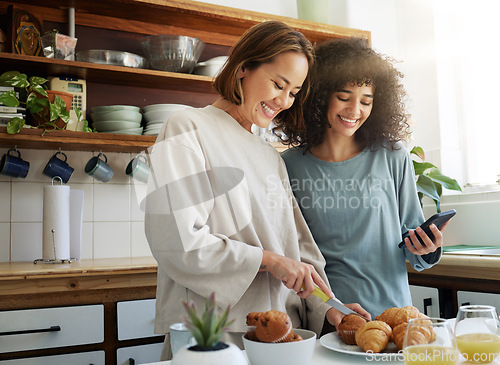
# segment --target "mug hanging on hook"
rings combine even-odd
[[[18,150],[16,145],[16,148],[9,149],[7,153],[2,156],[0,163],[0,173],[9,176],[19,178],[25,178],[27,175],[29,170],[30,164],[29,162],[22,159],[20,151]],[[14,156],[13,153],[17,153],[17,156]]]

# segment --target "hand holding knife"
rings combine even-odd
[[[352,314],[358,315],[364,318],[368,321],[370,321],[370,320],[358,313],[352,310],[344,305],[339,301],[333,298],[331,298],[320,289],[319,287],[315,286],[315,288],[312,294],[320,298],[322,301],[336,309],[345,315]]]

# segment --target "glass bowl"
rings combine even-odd
[[[191,73],[196,65],[201,54],[205,47],[205,43],[196,38],[186,36],[168,35],[157,35],[145,37],[141,41],[141,46],[145,54],[149,61],[151,67],[158,70],[174,72]]]

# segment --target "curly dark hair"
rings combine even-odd
[[[370,116],[354,135],[361,148],[367,147],[386,146],[393,148],[396,142],[407,139],[410,133],[408,121],[410,116],[406,111],[404,100],[406,93],[400,81],[404,75],[393,66],[393,60],[378,53],[368,46],[365,39],[352,37],[343,39],[334,39],[325,41],[316,46],[316,61],[311,77],[311,90],[304,107],[304,119],[301,123],[285,121],[277,125],[283,132],[282,141],[288,145],[298,145],[308,149],[321,143],[324,137],[325,129],[330,127],[327,117],[328,104],[332,94],[340,90],[347,84],[352,83],[362,86],[371,84],[375,86],[373,107]]]

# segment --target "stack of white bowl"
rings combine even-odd
[[[136,106],[124,105],[112,105],[108,106],[99,106],[91,108],[91,117],[93,122],[92,126],[99,132],[120,134],[137,135],[141,135],[143,131],[143,127],[141,125],[142,115],[140,112],[140,108]]]
[[[154,104],[143,107],[143,114],[146,124],[143,135],[157,135],[159,132],[163,124],[168,118],[171,114],[177,111],[189,108],[191,108],[191,106],[179,104]]]

